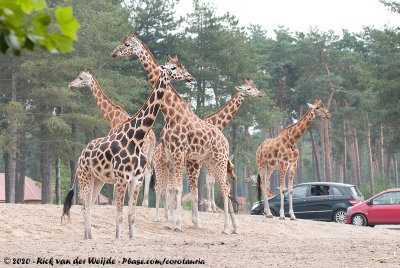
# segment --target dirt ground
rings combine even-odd
[[[163,229],[165,220],[154,222],[154,208],[137,207],[134,239],[128,239],[127,207],[124,208],[124,221],[120,240],[115,240],[115,208],[111,206],[95,206],[92,219],[93,240],[84,240],[84,229],[80,206],[72,206],[71,219],[64,221],[61,225],[60,218],[63,207],[54,205],[26,205],[0,204],[0,267],[53,267],[68,267],[72,266],[87,267],[124,267],[135,266],[138,261],[149,262],[157,260],[164,261],[164,265],[175,267],[338,267],[400,267],[400,226],[355,227],[350,225],[303,220],[289,221],[291,220],[268,219],[262,216],[238,215],[239,227],[239,234],[223,235],[223,214],[199,212],[203,229],[194,229],[191,220],[191,211],[183,211],[183,233]],[[89,263],[94,257],[101,263],[97,265]],[[190,260],[199,264],[185,265]],[[167,265],[167,261],[177,262],[173,265]],[[85,263],[74,265],[74,261],[80,261]],[[57,261],[68,264],[56,264]],[[20,263],[29,261],[29,265]],[[106,264],[111,261],[115,264]],[[6,265],[9,260],[11,264]]]

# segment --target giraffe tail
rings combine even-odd
[[[152,173],[150,181],[150,188],[153,189],[154,189],[154,188],[156,181],[156,174],[154,170],[154,167],[152,170]]]
[[[227,167],[227,173],[231,175],[231,179],[236,182],[237,180],[237,178],[234,172],[234,166],[232,162],[230,161],[232,160],[228,160]]]
[[[68,193],[65,200],[63,208],[63,213],[61,217],[61,224],[65,215],[69,216],[68,217],[68,218],[70,217],[69,212],[72,206],[72,200],[74,196],[74,191],[72,188]]]
[[[257,195],[259,202],[261,199],[261,178],[259,173],[257,176],[257,194],[259,195]]]

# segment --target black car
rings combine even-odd
[[[356,186],[348,184],[324,182],[311,182],[299,184],[293,187],[293,208],[296,218],[326,221],[333,221],[342,223],[346,223],[346,219],[345,215],[348,207],[352,206],[365,200],[363,196]],[[279,216],[280,204],[280,193],[268,199],[270,209],[273,216]],[[250,213],[254,215],[264,215],[264,201],[262,200],[253,204]],[[288,193],[286,192],[284,196],[284,208],[285,216],[289,217],[288,204]]]

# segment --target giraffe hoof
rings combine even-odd
[[[266,218],[273,218],[273,215],[266,215]]]
[[[234,231],[231,233],[236,235],[239,234],[235,231]]]
[[[285,217],[279,217],[280,220],[285,220]]]
[[[157,218],[153,221],[158,222],[160,222],[160,220],[161,219]]]
[[[198,224],[200,225],[196,225],[195,228],[196,229],[202,229],[202,225]]]
[[[173,231],[178,232],[182,232],[182,230],[177,228]]]
[[[226,235],[230,234],[226,231],[223,231],[222,234]]]
[[[167,230],[172,230],[172,228],[168,226],[164,226],[164,229]]]
[[[296,220],[296,217],[291,217],[290,220]]]

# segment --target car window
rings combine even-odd
[[[333,195],[333,192],[332,194],[331,189],[332,187],[328,185],[311,185],[310,192],[310,196],[320,196]]]
[[[304,186],[302,186],[294,187],[293,190],[292,198],[302,198],[306,197],[307,193],[307,190],[308,186],[306,185]],[[284,195],[284,199],[288,199],[288,192],[286,191]]]
[[[371,202],[374,205],[387,205],[400,204],[400,192],[390,192],[383,194],[373,199]]]
[[[306,197],[307,190],[307,186],[301,186],[293,188],[293,198],[301,198]]]
[[[341,191],[336,187],[332,186],[331,188],[330,195],[338,195],[342,196],[343,195]]]
[[[351,194],[354,196],[362,196],[362,194],[358,189],[357,187],[353,186],[351,187],[350,188]]]

